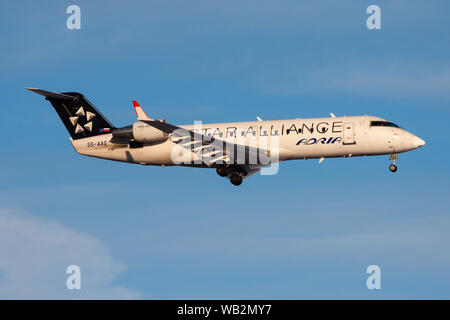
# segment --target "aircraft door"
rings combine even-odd
[[[352,144],[356,144],[354,134],[354,123],[344,123],[343,138],[343,144],[346,145]]]

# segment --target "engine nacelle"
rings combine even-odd
[[[161,142],[167,139],[167,134],[160,130],[155,128],[150,125],[140,121],[133,123],[133,125],[127,126],[122,128],[118,128],[113,130],[112,135],[116,138],[122,139],[133,140],[136,142],[147,143]]]
[[[160,130],[152,126],[140,121],[133,123],[133,132],[134,140],[138,142],[159,142],[167,139],[167,134]]]

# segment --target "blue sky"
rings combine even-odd
[[[450,298],[450,241],[448,124],[450,97],[449,1],[168,1],[79,1],[1,2],[0,7],[0,79],[2,102],[0,122],[3,132],[0,177],[0,298],[205,298],[264,298],[268,299],[337,298],[385,299],[398,298]],[[388,156],[345,159],[294,161],[283,163],[277,176],[253,176],[237,188],[211,170],[136,166],[78,156],[69,143],[68,134],[49,103],[23,88],[30,86],[58,92],[81,91],[117,127],[136,121],[131,101],[137,99],[150,115],[174,123],[247,121],[259,116],[265,119],[327,116],[331,111],[337,115],[376,115],[393,121],[427,141],[424,148],[400,155],[398,173],[388,172]],[[67,265],[78,264],[82,271],[82,291],[69,291],[65,287]],[[366,7],[372,3],[381,6],[382,30],[369,31],[366,27]],[[382,269],[382,290],[367,290],[365,269],[374,263]],[[72,4],[81,6],[82,30],[66,29],[66,7]]]

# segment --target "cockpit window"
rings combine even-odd
[[[399,126],[394,123],[385,121],[371,121],[371,126],[380,126],[393,127],[400,128]]]

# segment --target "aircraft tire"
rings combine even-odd
[[[237,174],[232,174],[230,177],[230,181],[233,185],[238,186],[242,183],[243,179],[241,178],[243,177]]]
[[[226,167],[224,166],[218,166],[216,169],[217,174],[222,177],[226,177],[228,175],[228,171]]]

